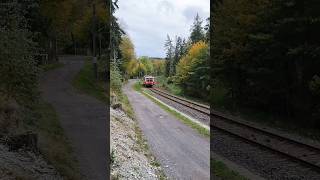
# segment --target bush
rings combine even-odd
[[[122,83],[122,77],[119,69],[116,65],[112,64],[111,63],[110,74],[110,79],[111,91],[112,91],[120,92],[121,91]]]
[[[10,14],[10,16],[1,16],[0,27],[0,96],[4,97],[4,101],[14,100],[19,104],[25,106],[29,106],[37,99],[38,69],[36,65],[36,61],[34,60],[35,48],[35,44],[32,40],[32,33],[28,31],[26,21],[21,14],[20,10],[18,5],[14,8],[7,8],[9,9],[0,8],[0,14]]]

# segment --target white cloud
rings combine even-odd
[[[210,0],[119,0],[118,4],[119,8],[115,14],[118,18],[121,25],[133,41],[138,56],[144,56],[142,55],[150,56],[163,57],[165,56],[164,47],[164,43],[166,39],[166,35],[169,34],[172,38],[176,35],[187,38],[189,35],[189,31],[193,21],[194,16],[198,13],[203,20],[209,16],[210,6]]]

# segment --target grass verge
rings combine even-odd
[[[209,102],[207,102],[203,99],[195,97],[191,95],[187,95],[184,91],[182,87],[174,83],[175,82],[168,83],[168,78],[164,76],[157,76],[156,78],[156,82],[159,83],[155,86],[158,88],[168,92],[176,96],[188,99],[202,104],[209,105]]]
[[[223,163],[220,161],[212,160],[211,158],[211,168],[213,169],[214,175],[222,180],[248,180],[248,179],[242,176],[238,173],[231,170]]]
[[[59,68],[64,66],[64,64],[60,62],[55,62],[57,63],[45,64],[40,66],[40,67],[44,72],[55,69]]]
[[[39,148],[41,153],[49,163],[53,165],[62,176],[66,179],[76,180],[77,179],[81,179],[78,163],[75,157],[70,143],[65,136],[63,128],[60,125],[59,118],[54,108],[48,103],[43,100],[41,100],[35,108],[36,113],[38,116],[36,121],[32,124],[27,125],[27,129],[30,129],[38,134],[39,140]]]
[[[94,76],[92,65],[89,61],[90,60],[86,60],[83,67],[80,71],[75,77],[72,82],[72,85],[79,90],[102,101],[102,102],[107,103],[108,101],[108,96],[106,95],[106,91],[103,82],[97,81]]]
[[[134,84],[133,87],[135,90],[143,94],[163,109],[168,112],[174,116],[178,119],[180,120],[185,124],[194,129],[198,131],[198,133],[205,136],[206,137],[210,137],[210,130],[207,129],[194,122],[188,118],[187,118],[179,113],[175,111],[164,105],[156,100],[149,94],[145,92],[142,88],[140,83],[138,82]]]

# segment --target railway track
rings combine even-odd
[[[186,106],[199,112],[205,114],[210,115],[212,120],[210,126],[232,135],[240,138],[248,142],[261,146],[270,150],[281,154],[294,161],[305,164],[320,173],[320,147],[284,136],[263,128],[247,123],[242,120],[235,117],[225,115],[219,112],[213,111],[210,112],[210,107],[202,104],[198,103],[176,96],[170,94],[161,90],[152,87],[151,91],[163,97],[171,100],[184,106]]]
[[[187,99],[176,96],[163,91],[155,88],[151,88],[150,90],[155,93],[161,96],[171,100],[182,105],[186,106],[199,112],[208,115],[210,115],[210,106],[205,105],[188,100]]]

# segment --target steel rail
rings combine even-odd
[[[212,111],[210,112],[209,106],[199,104],[185,99],[154,88],[149,89],[155,93],[161,96],[180,104],[208,115],[215,118],[210,125],[218,129],[245,140],[281,154],[286,156],[291,159],[305,164],[320,172],[320,147],[316,147],[312,145],[277,134],[261,128],[255,127],[246,123],[240,121],[233,117],[228,117],[218,112]]]
[[[210,115],[210,108],[209,106],[194,102],[191,101],[174,95],[172,95],[168,93],[154,88],[150,88],[151,91],[161,96],[171,100],[179,104],[183,105],[200,112],[207,115]]]

